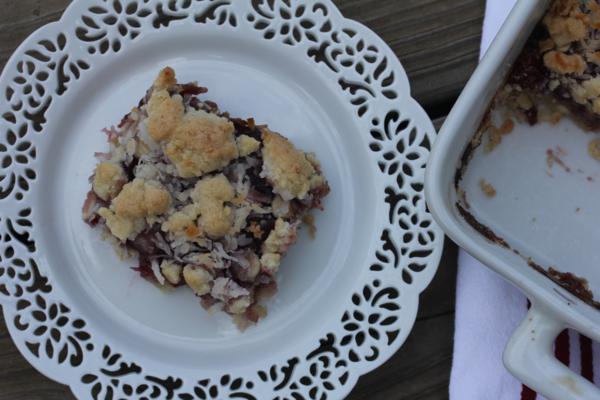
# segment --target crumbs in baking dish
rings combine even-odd
[[[523,119],[533,125],[541,119],[555,124],[562,116],[569,116],[587,130],[596,130],[600,128],[600,44],[600,5],[597,0],[586,1],[572,0],[556,0],[535,30],[518,58],[510,75],[505,89],[503,102],[515,104]]]
[[[497,192],[494,186],[482,178],[482,179],[479,180],[479,186],[484,195],[489,198],[492,198],[496,196]]]
[[[499,91],[493,101],[492,109],[501,110],[513,117],[519,122],[533,125],[539,122],[546,122],[553,125],[565,117],[569,117],[586,130],[596,132],[600,130],[600,2],[596,0],[587,1],[573,0],[555,0],[542,20],[536,27],[516,61],[506,83]],[[502,142],[502,129],[489,124],[482,133],[486,139],[483,152],[490,153]],[[592,140],[588,147],[588,154],[596,159],[600,158],[600,152],[596,152],[596,141]]]
[[[484,146],[484,152],[489,153],[495,149],[502,141],[502,136],[509,134],[513,131],[515,125],[513,120],[510,118],[505,118],[499,127],[496,127],[491,121],[487,128],[486,133],[487,140]]]
[[[588,154],[594,159],[598,161],[600,161],[600,138],[596,138],[592,140],[591,140],[588,145]]]
[[[219,110],[217,104],[198,98],[208,90],[194,83],[178,83],[173,68],[164,68],[141,101],[114,127],[105,130],[110,147],[109,151],[95,154],[99,161],[91,178],[91,188],[83,205],[83,219],[91,226],[101,226],[119,247],[137,255],[139,272],[142,277],[160,286],[189,287],[206,309],[223,311],[231,315],[241,330],[265,316],[267,311],[261,302],[276,292],[276,274],[288,249],[295,243],[298,230],[303,221],[313,221],[310,210],[323,209],[322,201],[330,189],[315,155],[298,150],[288,139],[264,125],[256,125],[253,119],[234,118]]]
[[[464,191],[461,185],[462,179],[477,147],[482,146],[483,153],[490,153],[502,143],[503,135],[512,131],[511,123],[498,124],[498,119],[507,118],[525,124],[534,125],[542,121],[553,126],[567,116],[583,129],[595,133],[600,132],[600,0],[554,0],[541,21],[535,28],[515,62],[504,85],[499,89],[473,138],[467,144],[455,173],[454,184],[457,194],[456,209],[470,226],[492,242],[511,250],[526,261],[532,267],[592,306],[600,309],[600,303],[594,299],[586,280],[571,273],[563,273],[552,267],[545,268],[519,252],[489,227],[483,224],[470,212]],[[547,174],[551,176],[552,167],[558,167],[570,174],[575,171],[563,161],[566,151],[557,146],[546,150]],[[595,138],[588,143],[588,154],[593,158],[600,161],[600,139]],[[482,179],[478,183],[485,196],[492,197],[497,193],[494,187]],[[587,182],[594,182],[593,176],[586,176]],[[577,207],[574,212],[578,214],[582,210]],[[532,224],[537,222],[535,217],[530,220]],[[576,169],[578,173],[583,174],[584,170]]]

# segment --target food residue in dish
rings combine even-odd
[[[457,168],[454,181],[458,199],[456,206],[465,221],[487,239],[504,247],[511,248],[510,244],[498,235],[488,226],[482,223],[461,203],[462,179],[476,148],[482,145],[484,154],[493,151],[502,141],[501,129],[497,128],[492,121],[500,115],[532,125],[542,122],[556,124],[564,117],[568,117],[585,130],[600,132],[600,55],[598,44],[600,32],[600,4],[596,1],[555,0],[544,17],[535,29],[515,62],[506,82],[494,98],[478,130],[464,150]],[[554,267],[545,269],[531,259],[522,256],[528,264],[592,306],[600,308],[600,303],[595,301],[585,279],[568,272],[560,272]],[[564,161],[567,155],[564,149],[559,146],[545,150],[546,173],[552,177],[552,170],[556,165],[568,174],[574,170]],[[593,159],[600,161],[600,139],[596,138],[589,142],[587,151]],[[589,182],[594,182],[594,175],[576,169]],[[575,213],[581,212],[581,207],[575,207]],[[484,191],[484,186],[480,180],[480,186]],[[530,223],[535,223],[536,219],[532,218]]]
[[[555,164],[561,167],[565,172],[570,173],[572,171],[570,167],[566,165],[562,158],[567,153],[560,147],[558,145],[556,149],[546,149],[546,163],[549,169],[552,169]]]
[[[487,129],[487,140],[484,147],[484,152],[489,153],[493,151],[502,141],[502,136],[509,134],[514,130],[515,124],[512,118],[505,118],[500,127],[496,127],[496,126],[490,123]]]
[[[495,187],[484,179],[483,178],[479,180],[479,187],[486,197],[491,198],[495,197],[497,193]]]
[[[588,154],[594,159],[598,161],[600,161],[600,138],[596,138],[592,140],[591,140],[588,145]]]

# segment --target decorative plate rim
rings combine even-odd
[[[425,165],[436,130],[424,111],[410,95],[409,79],[395,54],[372,30],[357,22],[343,17],[331,0],[300,1],[296,0],[175,0],[164,4],[158,0],[75,0],[65,10],[60,19],[36,30],[20,45],[7,62],[0,78],[0,96],[4,97],[0,122],[0,209],[0,302],[11,337],[26,360],[48,378],[69,386],[77,398],[123,398],[212,399],[216,398],[273,399],[341,398],[349,393],[361,376],[381,365],[401,347],[415,323],[420,293],[431,283],[442,254],[444,236],[427,209],[423,191]],[[68,94],[95,61],[109,58],[143,37],[145,33],[184,23],[203,29],[244,29],[274,46],[302,51],[328,79],[334,77],[369,140],[369,149],[382,179],[381,194],[387,218],[375,243],[377,248],[347,303],[347,310],[327,328],[329,333],[298,355],[254,371],[217,372],[203,378],[175,369],[158,376],[155,367],[140,362],[137,354],[110,346],[110,339],[91,331],[75,305],[62,304],[62,289],[56,286],[37,249],[30,198],[36,184],[37,146],[54,102]]]

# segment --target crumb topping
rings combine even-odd
[[[273,229],[269,234],[263,245],[263,254],[260,259],[261,269],[268,274],[272,274],[276,273],[281,262],[281,254],[284,254],[296,239],[296,225],[292,225],[281,218],[278,218]]]
[[[190,265],[186,265],[183,269],[183,277],[187,285],[198,295],[203,295],[209,293],[211,290],[211,284],[213,280],[212,276],[206,269],[199,266]]]
[[[127,181],[127,178],[123,169],[119,164],[107,161],[99,164],[96,168],[92,186],[94,191],[102,200],[107,201],[116,196]]]
[[[587,32],[586,24],[580,19],[573,17],[565,17],[558,15],[554,15],[550,14],[543,20],[548,30],[552,40],[559,48],[568,45],[573,42],[585,39]]]
[[[200,212],[200,226],[207,235],[214,238],[224,236],[228,234],[233,225],[234,217],[231,207],[225,205],[224,203],[229,202],[234,198],[235,194],[234,190],[231,184],[222,173],[213,177],[205,178],[199,181],[196,185],[191,195],[192,198],[197,205]]]
[[[173,69],[164,68],[137,107],[132,108],[116,127],[105,129],[111,152],[96,154],[99,161],[92,179],[92,190],[88,193],[82,209],[83,220],[91,226],[100,225],[105,229],[105,237],[129,254],[137,254],[139,263],[136,269],[144,279],[165,287],[189,286],[209,313],[220,309],[231,315],[239,328],[243,329],[266,315],[266,309],[259,303],[274,294],[277,288],[276,273],[289,247],[295,243],[298,228],[303,221],[311,222],[312,218],[303,218],[314,208],[322,209],[321,202],[330,190],[315,156],[296,149],[287,139],[263,126],[257,126],[253,119],[232,118],[214,103],[202,100],[197,96],[208,91],[194,83],[178,84]]]
[[[586,57],[587,61],[599,66],[600,66],[600,51],[591,51],[587,53],[586,52]]]
[[[177,84],[175,72],[171,67],[164,67],[159,73],[157,77],[154,82],[154,89],[166,89],[173,86]]]
[[[598,38],[598,31],[600,27],[600,5],[595,1],[560,0],[554,1],[549,11],[544,18],[541,26],[545,28],[547,37],[538,38],[538,50],[541,56],[543,65],[547,70],[547,77],[540,76],[541,79],[546,79],[546,88],[560,99],[573,100],[580,105],[584,105],[590,113],[600,114],[600,104],[597,100],[600,96],[595,80],[598,72],[597,68],[600,64],[600,42]],[[530,72],[541,75],[544,71]]]
[[[577,54],[570,55],[565,53],[553,50],[544,55],[544,64],[552,71],[561,74],[582,74],[585,70],[586,65],[585,61],[581,55]]]
[[[181,277],[183,269],[182,266],[171,261],[165,260],[160,264],[160,270],[162,274],[170,284],[174,285],[178,285],[181,281]]]
[[[178,237],[185,236],[183,237],[194,238],[200,235],[201,232],[197,225],[197,220],[200,214],[200,208],[195,202],[184,207],[179,211],[173,212],[162,225],[161,228],[164,232],[170,232]]]
[[[297,150],[287,139],[276,133],[272,132],[267,129],[263,129],[262,136],[264,147],[263,151],[264,163],[262,175],[273,184],[274,192],[278,194],[285,200],[290,200],[294,198],[302,199],[305,198],[310,189],[318,186],[322,180],[316,172],[314,166],[310,163],[305,154]]]
[[[125,184],[120,192],[113,200],[109,208],[103,207],[97,213],[106,220],[106,225],[114,236],[123,241],[127,240],[140,233],[146,226],[146,217],[156,216],[164,213],[169,207],[171,203],[171,195],[158,182],[136,179],[129,183]]]
[[[118,196],[114,199],[111,207],[118,216],[128,218],[142,218],[148,216],[159,215],[167,211],[171,203],[171,197],[168,191],[163,188],[161,184],[155,181],[147,181],[138,178],[123,186],[121,191]]]
[[[183,98],[179,95],[170,96],[169,92],[166,89],[154,90],[147,106],[148,117],[146,122],[149,135],[153,140],[158,142],[169,139],[182,120],[184,112]]]
[[[108,208],[103,207],[99,209],[98,214],[105,219],[106,225],[112,234],[121,241],[123,242],[134,237],[142,231],[146,226],[145,220],[141,218],[131,218],[123,217],[118,215]]]
[[[463,154],[455,176],[455,186],[458,197],[456,205],[466,222],[492,241],[509,248],[508,244],[466,210],[469,208],[461,182],[475,147],[481,144],[480,138],[491,129],[485,122],[502,113],[516,117],[518,121],[534,125],[541,121],[555,124],[564,116],[568,116],[583,128],[597,133],[600,129],[600,0],[554,0],[542,22],[535,29],[518,57],[505,85],[499,90],[479,129]],[[555,271],[551,268],[547,271],[532,259],[512,250],[527,261],[530,266],[546,275],[588,303],[600,309],[600,304],[594,300],[585,280]],[[556,165],[568,173],[573,170],[560,158],[567,153],[560,146],[546,151],[547,174],[552,177],[550,170]],[[588,154],[600,162],[600,138],[595,138],[588,143]],[[479,179],[479,186],[484,195],[491,198],[497,195],[496,189],[484,179]],[[492,147],[501,140],[500,129],[491,126],[494,130],[489,141]],[[587,182],[594,182],[593,176],[586,176]],[[536,218],[532,218],[530,222],[535,223]],[[582,210],[577,206],[576,213]],[[576,172],[583,174],[583,169]]]
[[[498,93],[494,101],[496,105],[500,105],[517,112],[516,116],[519,121],[533,125],[540,121],[556,124],[563,116],[572,116],[575,122],[587,130],[595,130],[600,128],[600,41],[600,7],[598,0],[588,1],[555,0],[541,22],[537,26],[516,61],[507,83]],[[492,132],[489,147],[493,148],[499,136]]]
[[[269,274],[275,274],[277,271],[281,262],[281,258],[280,254],[276,253],[266,253],[262,255],[260,261],[262,270]]]
[[[239,157],[244,157],[248,155],[257,151],[260,147],[260,142],[257,140],[247,135],[240,135],[237,139],[237,144],[239,152]]]
[[[185,110],[183,96],[176,94],[172,96],[164,87],[176,83],[174,73],[169,72],[165,75],[164,69],[157,79],[159,86],[155,87],[147,106],[148,117],[146,123],[149,135],[155,142],[164,142],[165,153],[175,166],[182,177],[197,177],[223,167],[239,155],[233,133],[234,125],[227,119],[203,110]],[[244,142],[246,152],[252,147],[252,143]]]
[[[234,130],[233,124],[225,118],[200,110],[187,112],[166,144],[165,153],[174,164],[182,177],[196,177],[216,170],[225,166],[232,160],[238,157],[238,151],[233,134]]]
[[[296,227],[281,218],[278,218],[275,223],[274,229],[270,233],[263,246],[264,253],[281,253],[286,252],[291,243],[290,242],[290,238],[295,235]]]

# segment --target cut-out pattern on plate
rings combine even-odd
[[[423,111],[410,98],[407,77],[393,53],[377,36],[357,23],[344,19],[330,1],[268,0],[97,0],[73,2],[63,17],[63,23],[51,25],[33,34],[11,59],[0,80],[0,93],[5,98],[0,121],[0,299],[16,345],[36,367],[70,385],[74,392],[84,398],[105,399],[336,399],[348,392],[360,375],[381,364],[403,343],[414,321],[418,296],[430,281],[440,259],[443,236],[426,208],[423,192],[424,168],[435,133]],[[237,32],[280,49],[300,53],[336,86],[355,114],[356,122],[362,127],[368,142],[366,153],[372,156],[386,210],[379,236],[373,239],[372,263],[366,266],[354,292],[348,294],[346,311],[330,324],[328,332],[292,357],[254,370],[216,370],[209,376],[196,376],[185,370],[157,371],[147,366],[142,356],[128,353],[91,329],[74,304],[66,304],[64,294],[52,284],[52,276],[44,276],[36,241],[35,211],[30,196],[37,183],[36,152],[41,151],[40,137],[53,134],[44,129],[52,115],[52,105],[70,93],[84,74],[92,74],[95,65],[139,42],[149,31],[169,35],[167,28],[176,26]]]

